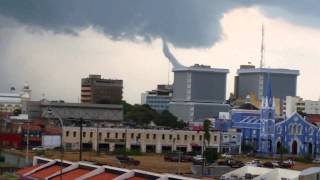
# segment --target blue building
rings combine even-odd
[[[276,122],[274,107],[274,103],[270,99],[266,98],[263,101],[262,106],[260,110],[247,110],[235,109],[231,111],[231,119],[229,124],[229,128],[238,128],[242,133],[242,143],[253,147],[255,152],[265,154],[274,154],[278,153],[281,147],[285,148],[289,154],[301,156],[310,155],[314,157],[320,154],[320,128],[314,124],[310,123],[296,112],[286,119]]]
[[[308,155],[317,156],[320,151],[320,128],[315,125],[309,122],[298,114],[299,113],[295,113],[285,120],[276,124],[275,127],[276,132],[275,135],[275,142],[276,148],[274,152],[277,152],[281,146],[287,149],[290,154],[297,155]]]

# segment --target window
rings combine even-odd
[[[77,132],[75,130],[73,133],[73,137],[76,137]]]
[[[162,138],[164,141],[165,137],[165,134],[162,134]]]
[[[66,135],[68,138],[69,134],[69,131],[66,131]]]
[[[125,136],[125,133],[122,133],[122,137],[124,140]]]
[[[177,140],[180,140],[180,135],[177,135]]]
[[[217,136],[214,136],[214,141],[217,141]]]
[[[313,128],[311,126],[308,131],[311,136],[313,133]]]
[[[153,134],[153,139],[156,139],[156,134]]]
[[[149,139],[150,137],[150,135],[148,134],[146,134],[146,138]]]
[[[102,133],[100,131],[98,136],[100,140],[102,137]]]
[[[281,134],[281,128],[280,125],[277,129],[278,134]]]
[[[93,132],[90,132],[90,138],[94,137],[93,136]]]
[[[172,139],[172,135],[170,133],[169,137],[170,141]]]
[[[186,134],[184,137],[184,140],[187,140],[188,138],[188,136]]]
[[[117,140],[118,136],[118,133],[115,133],[115,137]]]
[[[131,133],[131,139],[134,139],[134,133]]]
[[[196,140],[195,139],[195,136],[193,134],[192,136],[192,141]]]
[[[83,137],[86,137],[86,132],[83,132]]]
[[[110,133],[108,131],[107,136],[108,139],[110,137]]]
[[[199,141],[203,140],[202,139],[202,135],[199,136]]]

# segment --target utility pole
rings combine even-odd
[[[30,163],[29,162],[29,134],[30,124],[28,119],[27,124],[27,132],[26,147],[26,164]]]
[[[83,134],[82,136],[83,131],[82,133],[83,118],[80,118],[80,150],[79,157],[79,161],[82,161],[82,138]]]
[[[97,143],[96,141],[97,144],[97,148],[96,146],[97,150],[96,148],[97,154],[99,154],[99,122],[97,122],[96,125],[97,126],[96,129],[96,137]]]

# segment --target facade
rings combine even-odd
[[[159,112],[161,112],[165,110],[168,110],[169,106],[169,102],[171,101],[172,97],[172,86],[170,85],[158,85],[156,90],[148,91],[144,93],[142,93],[141,98],[141,104],[146,104],[150,106],[153,109]]]
[[[123,86],[123,81],[121,80],[103,79],[102,80],[101,75],[89,75],[89,77],[81,79],[81,101],[82,103],[103,104],[120,104],[122,100]]]
[[[201,121],[208,118],[217,117],[220,111],[224,112],[229,110],[229,105],[223,103],[226,98],[226,77],[229,70],[223,69],[212,68],[209,66],[200,65],[196,64],[196,65],[189,67],[179,68],[173,69],[174,74],[173,95],[172,100],[169,105],[169,110],[181,120],[188,122]]]
[[[146,129],[136,129],[114,128],[83,128],[83,149],[92,150],[98,150],[101,152],[110,152],[121,149],[138,150],[142,152],[152,152],[159,153],[176,150],[179,150],[187,152],[193,151],[200,152],[204,140],[202,131],[168,130]],[[219,152],[240,152],[241,139],[240,134],[241,133],[231,130],[227,132],[214,131],[210,133],[211,137],[209,144],[209,148],[214,148]],[[80,129],[77,127],[64,127],[64,144],[67,149],[79,149]]]
[[[302,112],[308,114],[320,114],[320,101],[304,100],[302,98],[295,96],[287,96],[284,102],[283,103],[283,112],[287,117],[291,116],[294,112]]]
[[[261,68],[256,68],[253,66],[241,66],[237,71],[238,76],[235,77],[235,92],[236,98],[245,99],[248,95],[253,94],[260,100],[266,96],[266,91],[268,87],[268,79],[270,78],[272,84],[272,88],[273,96],[282,100],[287,96],[296,96],[297,84],[297,77],[299,74],[298,70],[283,69]]]
[[[40,101],[30,101],[27,105],[26,110],[28,114],[32,118],[57,119],[60,117],[64,122],[64,125],[69,126],[78,126],[80,118],[82,118],[84,123],[85,123],[89,126],[93,126],[97,124],[102,127],[116,126],[121,124],[123,119],[123,105],[107,104],[95,104],[73,103],[57,102],[53,101],[49,102],[44,100]],[[48,109],[52,110],[55,113],[52,115],[48,114]]]
[[[239,129],[242,133],[242,138],[243,144],[250,145],[255,152],[262,154],[275,154],[280,152],[280,148],[285,148],[289,154],[300,156],[306,156],[317,157],[320,153],[320,130],[318,126],[309,122],[308,120],[302,117],[296,112],[289,117],[285,118],[284,120],[276,121],[273,108],[271,107],[266,107],[259,110],[235,110],[231,111],[231,122],[230,127]]]
[[[278,150],[281,147],[285,147],[290,154],[303,156],[308,155],[312,157],[318,156],[320,153],[320,130],[318,126],[312,124],[307,121],[296,112],[287,119],[283,121],[276,124],[275,129],[276,130],[275,137],[275,146]]]
[[[22,93],[0,93],[0,112],[6,112],[11,113],[15,110],[17,109],[21,109],[25,101],[30,101],[31,97],[31,91],[28,84],[25,84],[21,92]]]

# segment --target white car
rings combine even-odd
[[[313,163],[320,164],[320,159],[315,159],[311,162]]]
[[[232,158],[232,155],[224,153],[225,154],[221,154],[222,159],[223,158],[230,159]]]
[[[37,147],[32,148],[33,151],[44,150],[45,150],[47,149],[41,146],[39,146]]]

